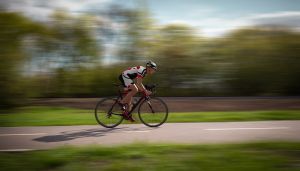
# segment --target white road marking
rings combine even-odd
[[[0,136],[25,136],[38,135],[44,135],[48,133],[21,133],[23,134],[19,133],[21,134],[0,134]]]
[[[24,151],[32,151],[35,149],[0,149],[0,152],[11,152]]]
[[[151,131],[124,131],[122,132],[129,133],[137,133],[135,132],[139,133],[142,133],[149,132]]]
[[[267,130],[282,129],[289,129],[289,127],[263,127],[259,128],[259,127],[257,128],[213,128],[205,129],[203,130],[210,131],[221,131],[236,130]]]

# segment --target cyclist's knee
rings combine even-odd
[[[131,87],[131,90],[133,94],[135,94],[139,91],[138,90],[137,86],[133,84]]]

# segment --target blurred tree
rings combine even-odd
[[[52,21],[49,23],[52,30],[52,36],[49,40],[48,38],[44,39],[43,49],[51,53],[55,52],[54,58],[57,58],[56,62],[59,63],[59,66],[64,67],[71,69],[77,68],[84,65],[92,63],[96,60],[99,60],[99,57],[101,57],[101,42],[97,41],[94,37],[94,33],[93,31],[95,19],[91,16],[87,15],[82,15],[78,17],[73,17],[69,15],[66,11],[61,10],[57,10],[52,16]]]
[[[157,34],[156,39],[157,43],[156,47],[156,53],[159,58],[157,59],[160,65],[159,74],[165,79],[160,79],[163,81],[163,85],[167,87],[172,87],[177,86],[182,88],[191,86],[188,82],[193,82],[203,70],[205,66],[199,67],[201,64],[201,56],[199,56],[197,52],[197,48],[200,43],[200,38],[196,36],[194,31],[191,27],[184,25],[176,25],[168,25],[161,28]],[[167,76],[172,75],[174,76]]]
[[[22,71],[22,62],[24,62],[26,55],[22,48],[23,38],[29,35],[38,35],[43,34],[45,28],[41,24],[33,22],[17,13],[1,12],[0,15],[0,47],[1,45],[0,52],[1,61],[0,64],[0,109],[9,108],[17,104],[17,99],[23,97],[24,93],[22,89],[22,78],[19,71]]]
[[[300,59],[298,54],[300,53],[300,37],[299,33],[295,33],[285,30],[280,30],[258,28],[241,30],[240,30],[233,33],[223,42],[224,44],[222,52],[224,56],[224,60],[232,64],[229,67],[225,76],[227,80],[227,84],[233,94],[240,95],[299,95],[300,65]]]
[[[126,61],[143,60],[152,56],[151,49],[153,46],[153,40],[152,36],[154,29],[154,22],[150,15],[146,5],[142,6],[139,6],[139,8],[131,9],[125,8],[115,5],[110,7],[112,12],[110,14],[110,18],[120,23],[122,23],[123,27],[120,31],[121,35],[118,44],[119,47],[117,56],[118,54],[122,60]]]
[[[193,27],[185,25],[175,24],[159,26],[152,20],[149,13],[142,8],[136,9],[126,9],[116,6],[110,8],[108,16],[97,18],[87,15],[74,17],[61,10],[56,11],[53,15],[50,22],[38,23],[21,16],[20,14],[4,12],[0,13],[0,55],[1,59],[0,68],[0,102],[1,108],[6,108],[14,105],[29,92],[32,97],[82,97],[114,95],[116,90],[110,84],[117,81],[117,77],[120,72],[130,65],[140,65],[144,59],[152,59],[158,63],[158,71],[150,81],[158,82],[160,86],[160,95],[177,96],[222,95],[300,95],[300,57],[300,33],[286,29],[260,28],[252,28],[237,30],[221,38],[203,38],[197,34]],[[98,62],[104,54],[102,45],[112,43],[108,39],[116,39],[118,49],[123,61],[113,65],[102,65]],[[105,19],[111,26],[103,24]],[[24,69],[26,65],[28,69]]]
[[[93,36],[93,17],[87,16],[82,16],[74,18],[62,11],[57,11],[53,16],[52,23],[40,23],[34,22],[29,19],[24,17],[21,14],[4,12],[0,13],[0,43],[1,47],[0,52],[1,56],[0,73],[0,102],[1,108],[7,108],[12,107],[22,100],[19,99],[25,96],[26,92],[25,85],[36,88],[31,90],[30,94],[39,95],[37,94],[45,95],[50,91],[56,91],[50,83],[51,77],[56,75],[50,74],[57,69],[62,68],[67,71],[79,70],[83,67],[96,65],[93,61],[98,61],[100,56],[100,46]],[[78,80],[75,76],[61,81],[64,82],[69,82],[65,88],[68,89],[73,86],[72,83],[77,84],[84,80]],[[26,79],[32,77],[32,83]],[[36,93],[39,89],[40,93]],[[61,72],[56,73],[61,75]],[[78,77],[82,79],[85,77]],[[71,78],[75,80],[70,81]]]
[[[49,29],[48,36],[44,36],[35,38],[31,49],[27,47],[30,51],[31,57],[31,63],[36,66],[40,66],[39,73],[34,73],[40,77],[40,84],[36,84],[37,87],[42,85],[43,89],[38,88],[41,92],[34,95],[40,94],[40,96],[49,96],[61,94],[69,95],[73,87],[79,87],[80,83],[85,84],[85,78],[90,76],[86,75],[83,77],[76,77],[72,72],[85,70],[83,69],[87,67],[98,66],[101,56],[101,42],[95,38],[95,21],[94,17],[87,15],[83,15],[75,17],[71,16],[66,12],[62,10],[57,10],[52,16],[51,22],[47,23]],[[56,83],[58,79],[60,83]]]

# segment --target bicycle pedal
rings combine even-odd
[[[130,114],[129,116],[127,112],[125,112],[124,111],[123,116],[125,120],[130,120],[128,121],[134,122],[135,121]]]
[[[119,106],[120,106],[122,111],[125,111],[126,109],[126,105],[122,104],[123,103],[118,102]]]

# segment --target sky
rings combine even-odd
[[[142,4],[147,7],[151,15],[159,25],[175,23],[187,24],[193,26],[201,35],[209,37],[216,37],[221,36],[232,30],[251,25],[271,24],[278,25],[286,25],[294,28],[300,31],[300,0],[215,0],[53,0],[49,1],[43,0],[0,0],[0,4],[4,5],[13,11],[20,11],[30,17],[37,19],[45,19],[57,8],[64,8],[71,12],[75,15],[96,9],[103,9],[113,3],[128,7],[136,7]]]
[[[287,25],[300,28],[300,1],[296,0],[223,0],[166,0],[162,1],[158,0],[150,0],[148,4],[155,18],[162,24],[171,23],[185,23],[196,27],[200,32],[206,36],[219,36],[231,30],[240,28],[244,26],[264,24],[276,24]]]

